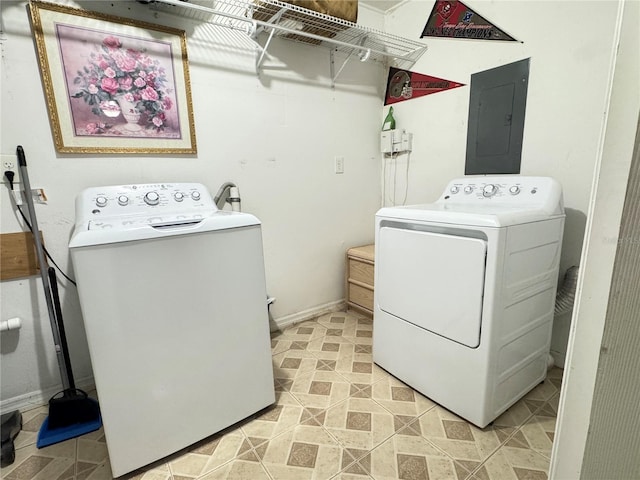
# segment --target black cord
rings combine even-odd
[[[46,256],[64,277],[71,283],[75,286],[77,286],[76,282],[67,275],[57,264],[49,253],[45,246],[43,244],[43,250]],[[33,230],[33,228],[19,205],[16,205],[17,209],[28,227],[32,234],[37,234]]]
[[[47,257],[51,262],[66,279],[75,286],[77,286],[76,282],[72,279],[60,268],[52,257],[49,253],[45,246],[43,244],[43,250]],[[16,202],[16,207],[30,231],[34,235],[37,233],[33,231],[33,227],[25,215],[20,206]],[[9,182],[11,192],[13,192],[13,180],[14,174],[10,171],[3,173]]]

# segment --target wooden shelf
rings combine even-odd
[[[367,245],[348,249],[346,257],[346,296],[347,306],[372,316],[373,315],[374,295],[374,284],[375,250],[374,245]]]

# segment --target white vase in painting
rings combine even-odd
[[[137,102],[127,100],[127,94],[123,95],[118,95],[116,98],[121,108],[121,112],[127,123],[124,128],[131,131],[139,131],[142,127],[138,123],[141,117],[140,111],[136,108]]]
[[[100,104],[100,108],[104,115],[109,118],[115,118],[119,116],[121,112],[121,109],[119,105],[116,101],[111,100],[109,101],[105,101]]]

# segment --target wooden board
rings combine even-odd
[[[348,271],[349,276],[348,280],[352,280],[357,283],[360,283],[372,286],[374,285],[374,264],[366,262],[357,259],[349,258]]]
[[[284,0],[284,2],[309,10],[354,23],[357,21],[358,5],[358,0]],[[337,33],[349,27],[340,23],[329,23],[305,12],[291,9],[286,11],[282,16],[281,20],[287,20],[300,23],[304,32],[324,37],[331,38],[335,37]],[[271,22],[274,15],[279,14],[280,8],[275,5],[254,0],[261,7],[253,12],[253,18],[260,21]],[[282,37],[315,45],[322,44],[321,40],[302,35],[290,34],[283,34]]]
[[[283,0],[288,3],[324,14],[343,19],[356,24],[358,11],[358,0]]]
[[[350,248],[348,251],[348,255],[352,257],[356,257],[373,263],[375,258],[375,244],[370,244],[372,245],[367,245]]]
[[[348,306],[368,315],[373,316],[374,296],[375,247],[373,244],[350,248],[347,252],[346,258],[347,262],[345,271],[346,299]]]
[[[373,312],[374,300],[374,291],[359,285],[353,284],[349,284],[349,303],[353,303],[368,310],[369,312]]]
[[[16,233],[10,233],[0,234],[0,280],[2,281],[31,276],[39,274],[39,268],[35,246],[31,232],[20,232]],[[42,231],[39,236],[42,238]]]

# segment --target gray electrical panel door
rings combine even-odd
[[[466,175],[481,174],[520,174],[520,167],[530,58],[520,61],[478,73],[472,75],[470,99],[465,171]]]

